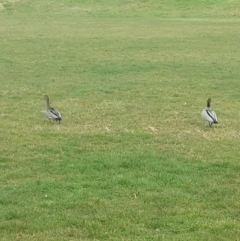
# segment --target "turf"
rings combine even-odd
[[[240,51],[239,34],[240,30],[239,15],[240,4],[236,1],[129,1],[19,1],[0,1],[0,84],[1,131],[0,145],[0,240],[196,240],[238,240],[240,235],[239,212],[239,146],[240,142],[239,113],[239,73]],[[205,107],[208,96],[212,98],[212,108],[218,114],[219,124],[210,129],[200,116],[200,112]],[[45,93],[49,95],[51,104],[61,112],[63,119],[61,124],[49,122],[44,116],[45,103],[43,97]]]

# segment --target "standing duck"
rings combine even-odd
[[[213,122],[214,124],[218,124],[217,117],[216,113],[215,112],[211,110],[210,106],[211,102],[211,98],[208,98],[207,101],[207,107],[201,112],[201,116],[204,120],[208,121],[210,127],[212,127]]]
[[[49,102],[49,98],[46,94],[44,97],[46,101],[46,108],[45,113],[46,117],[50,120],[54,120],[59,122],[59,124],[61,120],[62,120],[60,112],[56,109],[50,106]]]

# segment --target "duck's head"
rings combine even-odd
[[[209,107],[210,109],[211,99],[212,98],[208,98],[207,101],[207,107]]]

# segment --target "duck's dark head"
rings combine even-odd
[[[44,97],[42,97],[46,100],[50,100],[49,99],[48,95],[44,95]]]
[[[207,107],[209,107],[210,109],[211,99],[212,98],[208,98],[207,101]]]

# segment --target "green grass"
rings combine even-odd
[[[240,235],[239,210],[239,146],[240,142],[239,79],[240,46],[239,39],[240,26],[238,21],[240,5],[237,1],[137,1],[12,1],[0,1],[0,84],[1,131],[0,145],[0,240],[160,240],[238,240]],[[44,94],[49,94],[52,105],[60,110],[63,120],[61,125],[48,122],[42,113],[45,107]],[[218,115],[219,125],[210,128],[200,119],[200,112],[205,106],[208,97],[212,97],[212,107]]]
[[[72,16],[97,17],[124,17],[122,18],[131,17],[145,17],[149,16],[169,18],[221,18],[239,18],[240,12],[240,4],[238,0],[191,0],[187,1],[183,0],[163,0],[159,1],[153,0],[142,1],[126,0],[119,1],[99,0],[80,0],[50,1],[24,0],[0,0],[3,5],[0,9],[5,8],[8,14],[20,13],[33,15],[56,16],[65,15],[72,17]]]

